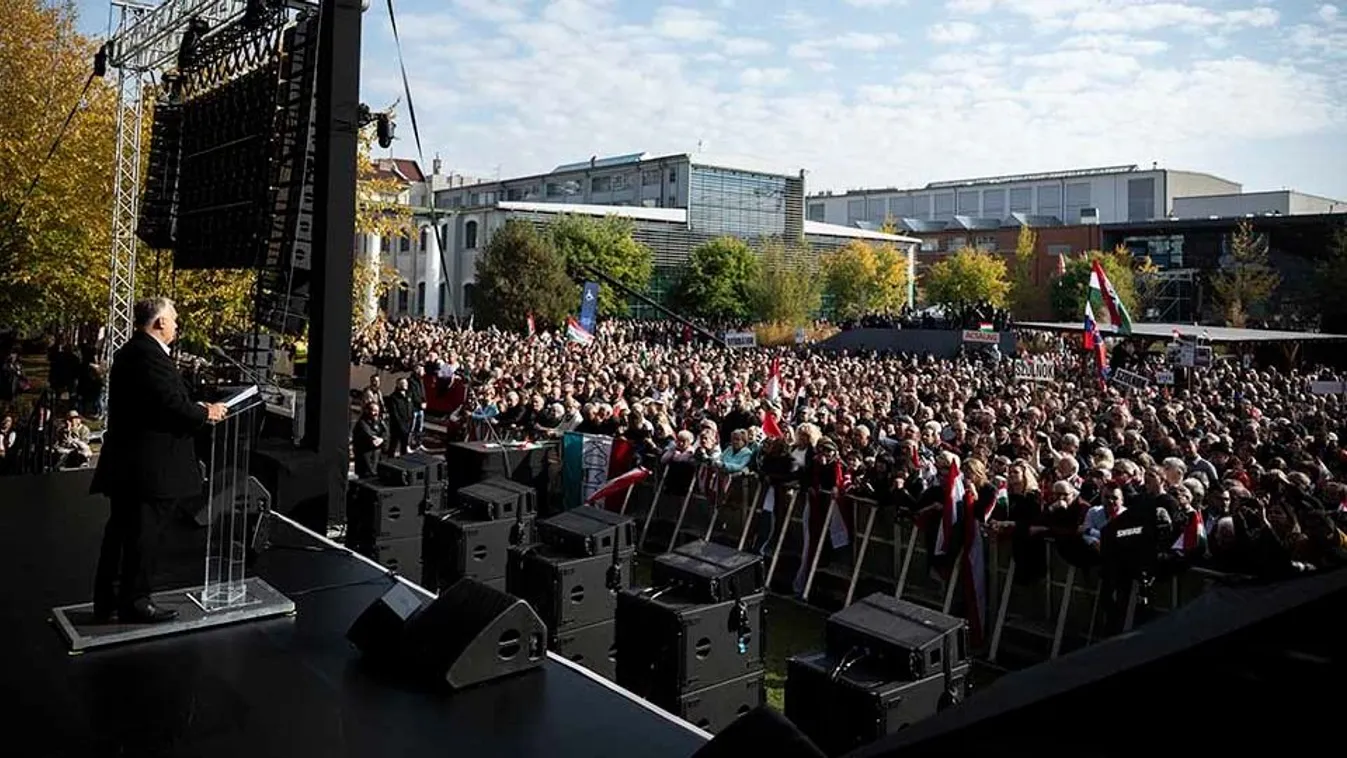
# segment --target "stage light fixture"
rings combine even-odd
[[[93,75],[98,78],[105,77],[107,70],[108,48],[110,43],[105,42],[98,50],[95,55],[93,67]]]
[[[375,115],[375,120],[377,141],[380,147],[385,149],[390,148],[395,138],[395,124],[390,113],[384,112]]]

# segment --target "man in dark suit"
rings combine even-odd
[[[172,620],[177,611],[156,606],[150,599],[155,561],[163,531],[179,501],[201,494],[203,482],[194,447],[194,435],[206,425],[222,420],[228,414],[225,405],[194,403],[171,357],[169,347],[177,336],[177,316],[173,303],[166,298],[150,298],[134,304],[134,335],[114,355],[109,378],[108,427],[90,492],[109,496],[112,511],[105,529],[95,581],[94,612],[97,619],[108,620],[115,611],[121,623],[146,623]]]

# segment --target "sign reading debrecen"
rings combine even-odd
[[[1015,360],[1014,365],[1015,379],[1023,381],[1053,381],[1055,377],[1055,366],[1051,361],[1042,359],[1031,359],[1027,360]]]
[[[1123,386],[1135,391],[1145,391],[1149,386],[1149,381],[1146,377],[1131,371],[1124,369],[1118,369],[1110,373],[1110,379],[1115,383]]]
[[[964,330],[962,333],[962,341],[966,343],[989,344],[999,344],[1000,340],[1000,333],[992,331]]]
[[[724,339],[727,346],[733,348],[749,348],[757,346],[756,334],[752,331],[743,331],[741,332],[724,332]]]

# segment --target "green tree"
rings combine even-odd
[[[1067,261],[1064,273],[1053,282],[1051,296],[1053,312],[1059,320],[1074,321],[1082,319],[1093,262],[1098,260],[1113,287],[1130,313],[1139,315],[1136,274],[1135,269],[1140,264],[1126,247],[1119,246],[1110,252],[1089,251]]]
[[[653,275],[653,254],[649,248],[635,240],[631,221],[614,215],[599,219],[575,215],[565,215],[548,225],[548,236],[554,249],[561,255],[566,271],[581,282],[591,277],[590,270],[598,270],[633,290],[644,293]],[[600,286],[599,313],[604,316],[623,315],[628,311],[627,296],[612,286]],[[577,283],[571,302],[579,303],[580,287]]]
[[[1037,244],[1037,235],[1029,226],[1021,226],[1018,234],[1011,271],[1011,292],[1010,305],[1012,313],[1021,319],[1036,311],[1041,301],[1040,293],[1034,282],[1034,267]]]
[[[1329,243],[1324,259],[1320,261],[1316,267],[1317,301],[1324,331],[1340,334],[1347,331],[1347,299],[1342,294],[1347,291],[1347,223],[1343,223],[1336,229]]]
[[[707,318],[748,319],[752,313],[751,290],[757,277],[758,263],[756,254],[743,240],[733,237],[720,237],[704,243],[694,249],[677,285],[674,298],[679,307],[690,313]]]
[[[906,302],[908,287],[906,257],[890,245],[873,245],[860,240],[853,240],[823,259],[824,291],[830,297],[833,311],[838,318],[851,319],[880,310],[897,308]]]
[[[1269,254],[1266,236],[1255,232],[1251,222],[1244,220],[1239,223],[1230,239],[1230,260],[1211,279],[1213,299],[1229,326],[1241,328],[1246,324],[1249,310],[1264,305],[1282,279],[1269,265]]]
[[[935,304],[957,307],[984,302],[1000,307],[1005,305],[1010,289],[1005,261],[995,254],[972,248],[965,248],[930,266],[923,277],[924,288],[928,301]]]
[[[100,323],[107,313],[116,102],[116,92],[104,79],[93,79],[81,98],[99,42],[78,33],[75,4],[27,0],[4,0],[0,32],[0,114],[0,253],[0,322],[30,327]],[[75,114],[49,163],[46,157],[72,107]]]
[[[753,313],[758,320],[768,323],[803,326],[820,310],[823,288],[818,269],[817,260],[807,248],[788,248],[779,240],[770,240],[763,245],[758,267],[758,274],[752,288]]]
[[[506,329],[518,329],[530,312],[539,324],[559,324],[577,300],[574,284],[566,272],[563,258],[535,226],[525,220],[511,219],[495,232],[477,260],[473,308],[477,321],[484,326],[495,326]]]

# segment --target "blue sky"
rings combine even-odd
[[[1334,4],[1305,0],[684,0],[394,0],[428,161],[438,152],[447,170],[487,176],[543,172],[560,163],[629,152],[708,152],[809,169],[809,190],[918,185],[935,180],[1131,163],[1206,171],[1244,183],[1246,191],[1287,187],[1347,200],[1347,0]],[[402,96],[385,0],[375,0],[365,18],[362,99],[377,110]],[[106,24],[106,4],[80,0],[85,30],[102,32]],[[394,154],[415,157],[404,102]]]

